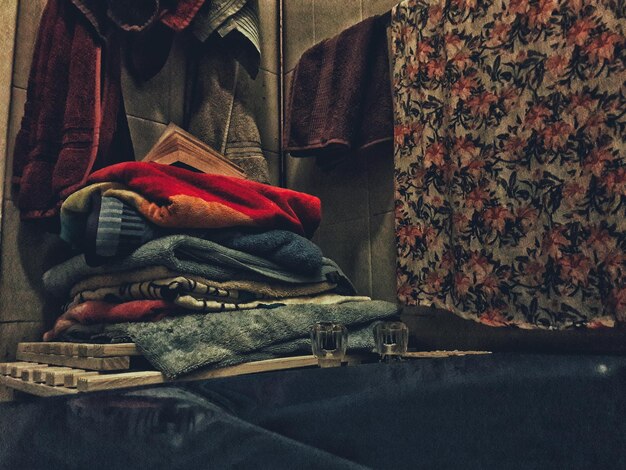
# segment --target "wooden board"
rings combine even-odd
[[[134,343],[121,343],[117,344],[82,344],[78,345],[78,357],[104,357],[127,356],[139,356],[141,354]]]
[[[46,385],[23,381],[22,380],[6,376],[0,376],[0,385],[1,385],[26,393],[33,395],[45,397],[54,396],[58,396],[77,393],[76,389],[71,389],[63,387],[51,387]]]
[[[61,370],[65,372],[71,370],[70,368],[53,366],[48,366],[50,367],[34,369],[32,377],[32,381],[36,383],[45,383],[47,374],[53,371]]]
[[[79,378],[81,377],[97,375],[101,373],[97,371],[86,371],[78,372],[70,371],[72,372],[65,373],[63,386],[70,388],[77,388],[77,383]]]
[[[306,367],[317,366],[317,357],[312,356],[302,356],[282,358],[251,362],[223,368],[197,371],[180,378],[174,381],[185,381],[200,380],[212,378],[225,377]],[[131,372],[115,374],[103,374],[96,376],[79,377],[77,387],[79,391],[84,392],[115,389],[157,384],[164,383],[170,381],[159,371],[144,371],[142,372]]]
[[[31,369],[33,368],[42,366],[42,364],[30,363],[26,363],[19,365],[15,365],[10,368],[10,376],[16,378],[20,378],[21,380],[21,376],[22,370],[27,369]]]
[[[309,356],[300,356],[272,359],[245,363],[223,368],[207,370],[200,370],[184,376],[178,379],[182,381],[195,380],[199,380],[211,378],[226,377],[290,369],[315,366],[319,365],[316,356],[311,355]],[[344,361],[350,362],[347,356]]]
[[[16,362],[0,363],[0,375],[10,375],[12,366],[17,365],[29,364],[29,363],[21,361],[20,362]]]
[[[26,368],[22,369],[21,374],[21,379],[25,381],[34,382],[35,373],[38,371],[49,368],[50,367],[46,364],[36,364],[30,368]]]
[[[21,342],[23,343],[18,343],[17,352],[44,354],[57,354],[73,356],[77,355],[79,343],[61,342]]]
[[[53,370],[48,371],[45,375],[45,381],[46,385],[53,386],[64,386],[65,375],[74,371],[74,369],[68,368],[60,369],[62,368],[50,368]],[[84,370],[76,370],[79,372],[84,372]]]
[[[173,381],[167,379],[160,371],[129,371],[118,373],[102,373],[95,371],[87,371],[50,364],[22,363],[16,364],[22,372],[29,371],[24,375],[25,380],[9,377],[0,376],[0,384],[13,389],[40,396],[52,396],[82,392],[117,389],[170,382],[200,380],[213,378],[233,376],[308,367],[316,367],[318,363],[316,357],[312,355],[282,358],[246,363],[224,368],[197,371]],[[102,358],[86,357],[76,357],[58,356],[66,359],[83,360],[111,360],[124,359],[128,360],[128,356]],[[23,358],[36,356],[41,358],[55,356],[50,354],[39,354],[22,351],[19,355]],[[361,362],[362,358],[358,356],[347,356],[345,362],[349,364],[356,364]],[[48,382],[46,384],[38,383],[44,381]]]
[[[457,356],[492,354],[488,351],[462,351],[454,350],[452,351],[409,351],[405,353],[402,357],[407,358],[441,358]]]
[[[96,376],[87,376],[79,377],[77,383],[77,389],[81,392],[88,392],[92,391],[116,389],[164,383],[166,381],[162,373],[157,371],[140,371],[138,372],[128,372],[116,374],[103,374]]]
[[[91,370],[105,370],[109,371],[130,369],[130,358],[127,356],[101,358],[93,357],[78,357],[48,354],[42,354],[18,351],[17,358],[24,361],[29,361],[76,368]]]

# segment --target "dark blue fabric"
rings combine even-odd
[[[376,364],[333,369],[308,369],[152,387],[0,406],[0,468],[148,468],[153,469],[264,468],[372,468],[409,469],[457,468],[470,469],[577,469],[626,468],[626,358],[597,356],[494,355],[440,359],[426,359],[398,364]]]
[[[322,252],[319,247],[309,240],[295,233],[283,230],[271,230],[267,231],[230,229],[232,230],[216,230],[208,234],[206,238],[233,249],[268,259],[295,272],[303,274],[315,273],[322,267]]]
[[[213,241],[229,248],[264,258],[295,273],[307,275],[319,272],[323,264],[323,254],[319,247],[309,240],[295,233],[283,230],[235,229],[201,230],[177,230],[160,227],[147,220],[134,208],[125,202],[113,197],[103,197],[96,195],[91,200],[91,210],[87,216],[74,221],[76,225],[71,231],[81,236],[70,237],[68,234],[65,239],[85,251],[86,262],[90,266],[98,266],[111,260],[125,257],[144,244],[157,238],[177,233],[183,233]],[[64,227],[69,234],[70,226]]]

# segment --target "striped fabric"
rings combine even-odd
[[[155,228],[150,224],[133,208],[116,198],[104,196],[101,201],[101,208],[97,228],[95,250],[97,256],[109,257],[118,256],[123,253],[129,253],[150,240],[156,238]]]
[[[234,30],[238,31],[250,41],[260,55],[259,17],[253,2],[246,0],[216,0],[206,3],[204,7],[199,11],[190,26],[192,32],[200,41],[205,42],[212,33],[217,31],[220,36],[224,37]]]
[[[241,9],[222,24],[217,30],[220,36],[224,37],[232,31],[237,30],[248,39],[260,53],[259,17],[257,12],[251,2],[247,2]]]

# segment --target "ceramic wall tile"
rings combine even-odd
[[[10,362],[14,361],[18,342],[40,341],[43,330],[43,324],[40,322],[9,322],[7,323],[0,323],[0,362]]]
[[[288,72],[294,68],[303,52],[314,44],[315,40],[314,33],[313,10],[313,0],[284,0],[284,7],[283,21],[284,25],[284,70]],[[340,4],[344,2],[336,2]]]
[[[13,73],[13,65],[15,38],[17,24],[18,0],[4,0],[0,9],[0,29],[3,33],[0,37],[0,196],[4,191],[3,183],[6,167],[7,139],[8,135],[7,131],[11,112],[11,101]]]
[[[261,68],[274,73],[279,73],[279,4],[280,0],[254,0],[257,4],[258,8],[260,24],[261,54]]]
[[[21,125],[21,122],[24,111],[24,106],[26,99],[26,91],[20,88],[12,87],[9,122],[7,138],[5,173],[4,198],[8,199],[12,199],[11,186],[13,152],[15,143],[15,139]]]
[[[368,188],[369,186],[369,204],[370,214],[373,215],[393,210],[394,206],[394,165],[393,156],[391,152],[387,153],[369,154],[367,158]]]
[[[267,150],[263,150],[264,155],[268,163],[270,178],[269,184],[276,186],[279,186],[280,182],[280,159],[278,153]]]
[[[392,211],[386,213],[377,215],[370,217],[371,266],[372,272],[372,297],[376,299],[396,302],[396,256],[394,226],[394,215]]]
[[[369,210],[368,195],[369,191],[366,166],[364,160],[359,158],[351,158],[343,161],[335,167],[329,170],[320,170],[320,181],[319,194],[322,201],[324,213],[324,223],[333,224],[343,221],[347,221],[362,218],[369,216]]]
[[[325,225],[320,228],[319,244],[325,256],[334,260],[351,280],[357,289],[358,294],[371,296],[371,267],[369,233],[369,218],[362,218],[349,221],[344,221],[331,225]]]
[[[360,0],[346,0],[342,1],[330,0],[314,0],[314,13],[315,29],[314,42],[317,43],[327,38],[335,35],[347,28],[361,21],[361,4]]]
[[[47,297],[43,289],[42,276],[46,270],[68,258],[70,254],[66,244],[55,234],[47,233],[38,222],[20,222],[19,212],[11,201],[5,201],[2,219],[2,241],[1,245],[2,261],[0,265],[0,322],[13,321],[35,321],[40,322],[58,315],[58,309],[63,300],[55,301]]]
[[[42,13],[47,2],[46,0],[21,0],[19,4],[16,39],[15,44],[15,52],[13,76],[13,84],[18,87],[27,88],[28,79],[32,57],[37,34]],[[2,7],[4,9],[4,1]]]
[[[385,13],[398,3],[398,0],[362,0],[363,10],[363,19],[377,14],[381,14]]]
[[[261,136],[262,148],[275,152],[279,152],[279,136],[280,132],[279,113],[279,83],[277,74],[263,70],[261,70],[253,83],[253,96],[257,123]]]

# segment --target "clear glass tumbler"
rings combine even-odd
[[[408,345],[408,328],[403,322],[397,321],[381,322],[375,325],[374,330],[374,335],[377,353],[381,355],[381,360],[384,362],[397,361],[402,360],[402,356],[406,353]]]
[[[318,358],[318,363],[320,367],[336,367],[341,366],[341,363],[346,354],[348,339],[347,329],[343,324],[330,322],[318,322],[312,326],[310,331],[312,350],[313,354]]]

